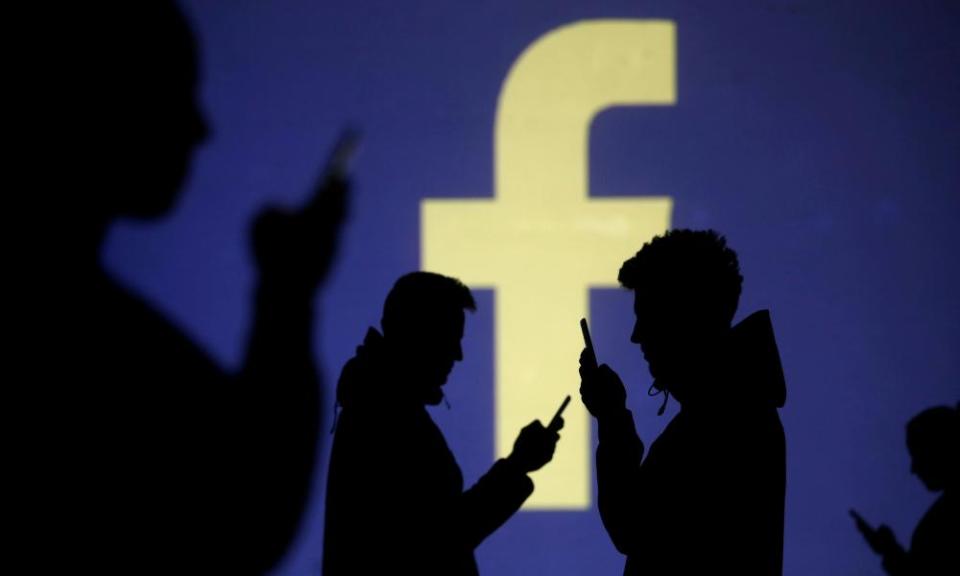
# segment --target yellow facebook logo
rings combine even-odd
[[[670,105],[676,102],[675,26],[672,22],[637,20],[590,20],[558,28],[539,38],[518,57],[501,88],[495,123],[495,193],[493,198],[424,200],[421,206],[421,267],[457,277],[472,287],[494,289],[496,452],[501,456],[509,453],[518,430],[537,414],[546,418],[566,394],[578,394],[577,362],[582,343],[576,321],[588,314],[589,288],[614,287],[618,266],[644,242],[668,229],[672,204],[668,197],[588,197],[588,144],[591,121],[604,109],[617,106]],[[525,506],[536,509],[583,509],[590,506],[591,457],[588,414],[577,401],[565,412],[566,425],[553,462],[536,475],[536,491]]]

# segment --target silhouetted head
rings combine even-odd
[[[425,404],[436,405],[443,399],[442,387],[456,362],[463,359],[461,341],[464,331],[465,317],[464,310],[475,310],[476,306],[470,290],[457,279],[427,272],[413,272],[402,277],[395,283],[386,300],[381,323],[384,339],[404,374],[415,388],[412,392]]]
[[[197,104],[198,65],[194,36],[184,16],[174,2],[152,0],[148,2],[112,2],[85,4],[82,19],[76,23],[77,44],[75,48],[72,92],[79,107],[73,114],[78,116],[78,133],[65,136],[74,149],[63,152],[81,155],[79,180],[85,185],[80,189],[67,191],[79,201],[95,205],[101,217],[108,220],[115,217],[154,218],[168,212],[174,204],[188,171],[194,150],[207,136],[207,127]]]
[[[726,246],[725,238],[712,231],[672,230],[644,245],[636,255],[625,262],[619,272],[619,283],[634,292],[634,311],[637,319],[630,340],[640,345],[657,387],[667,390],[682,402],[691,395],[690,384],[698,380],[711,363],[723,338],[729,331],[738,304],[742,281],[736,253]]]
[[[940,491],[958,484],[958,459],[960,459],[960,414],[957,409],[945,406],[939,406],[925,410],[913,418],[907,425],[907,445],[912,461],[911,469],[930,491]]]

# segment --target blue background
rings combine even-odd
[[[159,223],[122,223],[112,229],[104,256],[107,268],[164,312],[231,370],[241,365],[254,273],[245,238],[251,218],[266,202],[293,204],[304,200],[336,135],[347,121],[362,127],[366,138],[355,165],[355,194],[338,262],[318,306],[317,353],[326,384],[324,439],[313,498],[298,539],[276,574],[315,574],[319,571],[332,392],[339,369],[379,315],[383,299],[396,277],[419,266],[419,202],[423,197],[487,196],[492,193],[492,132],[497,94],[511,63],[531,41],[560,25],[587,18],[653,18],[674,20],[678,35],[678,104],[672,107],[614,109],[599,116],[591,132],[591,195],[670,195],[675,203],[673,226],[720,229],[739,253],[746,281],[738,318],[762,307],[772,311],[788,382],[788,404],[781,412],[789,442],[784,574],[880,574],[879,563],[855,532],[846,510],[855,505],[870,521],[890,523],[903,543],[933,498],[910,473],[903,426],[921,408],[960,400],[960,280],[956,254],[960,213],[960,7],[953,1],[679,1],[360,0],[350,3],[287,1],[184,2],[200,40],[201,100],[214,134],[194,159],[192,174],[176,211]],[[481,571],[490,574],[618,574],[623,560],[608,541],[595,510],[579,513],[520,513],[477,550]],[[494,293],[479,292],[479,311],[468,320],[464,360],[446,388],[453,408],[434,411],[469,482],[481,475],[493,460],[492,353]],[[627,340],[632,319],[629,293],[600,290],[591,293],[592,327],[598,350],[627,380],[641,437],[652,441],[676,408],[657,419],[658,401],[644,397],[649,380],[643,360]],[[576,389],[575,358],[571,358],[571,392]]]

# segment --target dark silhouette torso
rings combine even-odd
[[[783,379],[766,315],[743,322],[751,336],[749,369],[738,360],[736,369],[720,371],[708,387],[716,392],[707,403],[685,405],[651,447],[645,461],[639,463],[643,449],[628,410],[601,426],[597,455],[599,507],[605,526],[618,550],[627,555],[625,574],[640,575],[733,573],[751,575],[779,575],[782,571],[782,557],[785,481],[785,437],[776,407],[783,403]]]
[[[737,574],[781,574],[785,459],[783,430],[774,408],[760,413],[736,415],[725,413],[723,418],[680,412],[654,443],[642,467],[641,497],[652,503],[641,512],[659,520],[643,534],[643,552],[637,557],[629,557],[626,574],[705,574],[718,572],[718,567],[738,567]]]
[[[48,332],[46,365],[39,369],[48,385],[45,442],[50,448],[53,473],[46,488],[47,508],[59,535],[57,561],[78,570],[94,567],[100,573],[175,573],[190,572],[260,574],[278,561],[296,530],[311,476],[316,406],[311,405],[302,413],[290,413],[283,394],[315,396],[315,387],[296,386],[280,372],[270,392],[257,392],[260,379],[227,374],[200,348],[148,304],[99,272],[75,277],[71,285],[78,297],[50,308],[58,319],[58,330]]]
[[[909,567],[915,575],[943,575],[960,573],[960,556],[957,552],[957,544],[960,540],[960,514],[955,495],[948,491],[941,495],[920,521],[913,534],[908,555]]]
[[[339,385],[354,390],[345,400],[337,422],[328,476],[323,571],[325,575],[362,574],[477,575],[474,548],[514,513],[534,489],[528,477],[500,460],[471,488],[465,492],[462,474],[440,431],[423,406],[403,397],[410,386],[376,350],[377,336],[369,336],[357,356],[345,368]]]

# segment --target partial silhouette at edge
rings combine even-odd
[[[32,260],[20,279],[29,286],[29,315],[21,328],[26,372],[34,447],[25,467],[33,479],[29,504],[38,542],[52,551],[32,557],[40,572],[60,566],[103,573],[262,573],[278,562],[297,530],[309,491],[316,454],[320,408],[320,385],[313,356],[314,298],[331,266],[345,213],[348,182],[341,174],[325,174],[308,204],[297,210],[270,209],[259,215],[252,229],[252,248],[259,271],[252,322],[243,368],[235,375],[226,372],[162,314],[112,277],[101,265],[101,248],[110,225],[121,218],[156,220],[175,206],[196,149],[210,133],[197,102],[197,46],[188,22],[173,1],[152,2],[112,2],[63,8],[64,35],[59,79],[68,90],[59,110],[65,122],[51,139],[51,168],[36,178],[48,184],[30,215],[35,224]]]
[[[856,526],[870,548],[881,557],[884,570],[892,576],[934,576],[960,573],[960,552],[957,547],[960,535],[960,507],[957,502],[960,479],[960,405],[955,407],[939,406],[924,410],[909,421],[906,432],[907,447],[911,457],[911,470],[930,492],[941,493],[914,530],[909,549],[904,548],[897,540],[892,530],[886,525],[873,526],[855,510],[849,510]]]

